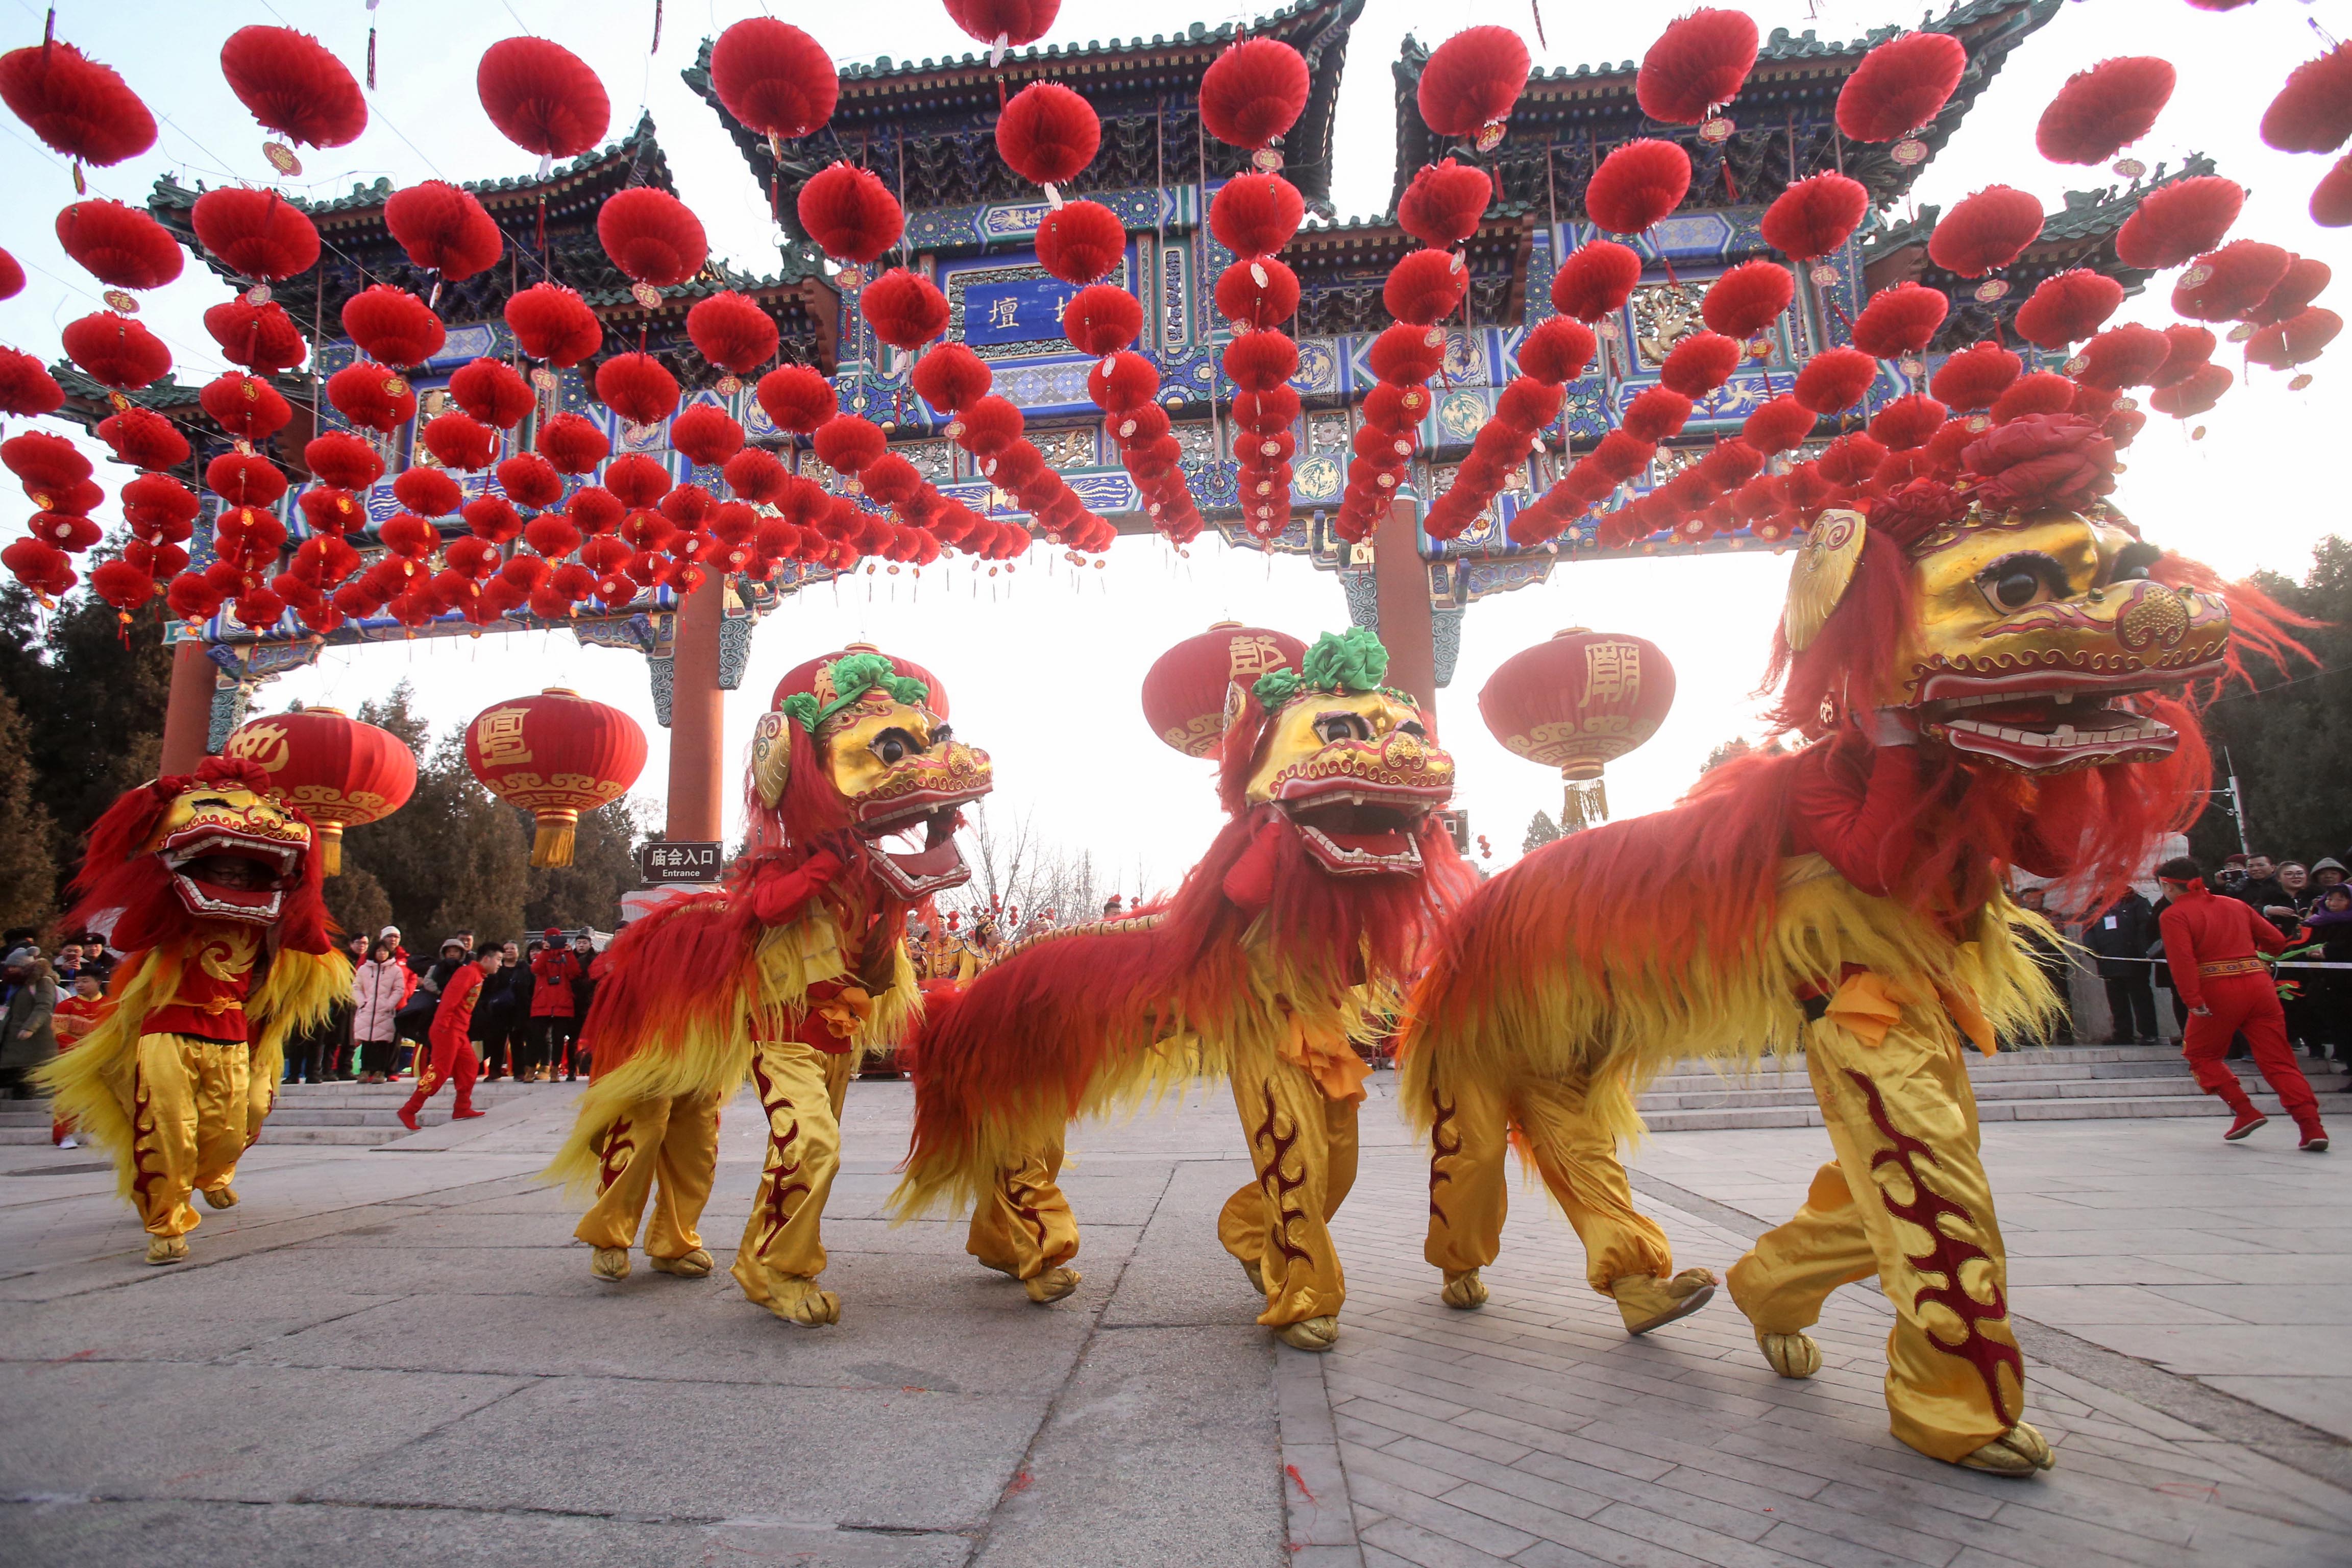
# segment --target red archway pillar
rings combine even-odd
[[[1433,625],[1427,569],[1419,553],[1417,511],[1412,501],[1395,500],[1375,532],[1375,584],[1380,637],[1390,657],[1387,683],[1414,696],[1435,731],[1435,696]]]
[[[709,842],[723,838],[722,704],[719,673],[725,579],[715,572],[682,600],[674,632],[667,811],[665,836],[670,841]]]
[[[207,752],[213,704],[216,687],[215,667],[197,640],[188,638],[175,644],[159,763],[159,773],[165,776],[190,773]]]

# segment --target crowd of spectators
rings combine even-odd
[[[588,1068],[578,1029],[593,993],[594,935],[551,928],[536,938],[477,945],[476,932],[461,930],[445,938],[430,959],[407,952],[399,928],[387,925],[373,939],[352,938],[354,974],[351,998],[315,1035],[288,1053],[287,1081],[387,1082],[413,1077],[445,989],[458,972],[488,952],[499,951],[504,962],[486,978],[470,1018],[471,1039],[487,1079],[511,1078],[518,1082],[572,1081]]]

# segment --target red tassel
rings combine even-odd
[[[539,196],[537,206],[535,248],[544,253],[546,246],[545,236],[545,223],[546,199],[543,193]]]
[[[1541,17],[1539,0],[1530,0],[1530,6],[1539,47],[1548,49],[1548,44]]]
[[[659,46],[663,16],[663,0],[655,0],[655,12],[652,41],[648,54],[657,54]]]

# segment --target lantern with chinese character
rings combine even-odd
[[[1221,621],[1203,633],[1179,643],[1160,656],[1147,673],[1141,690],[1145,717],[1163,742],[1192,758],[1213,756],[1230,719],[1239,711],[1242,693],[1265,674],[1276,668],[1297,668],[1306,651],[1304,643],[1286,634]]]
[[[225,756],[254,763],[268,774],[271,785],[316,824],[325,875],[340,875],[342,835],[345,827],[376,822],[397,811],[413,795],[417,772],[414,753],[397,736],[377,726],[357,721],[331,707],[316,707],[250,721],[231,732],[222,748]]]
[[[1671,709],[1675,688],[1674,668],[1658,647],[1643,638],[1575,627],[1513,657],[1499,667],[1478,696],[1481,716],[1495,737],[1512,753],[1559,769],[1567,784],[1561,824],[1563,830],[1592,826],[1609,815],[1601,776],[1604,765],[1647,742]]]
[[[646,740],[640,727],[624,712],[565,689],[548,689],[540,694],[504,701],[483,711],[467,727],[466,752],[468,766],[484,786],[506,803],[532,811],[538,825],[530,863],[535,867],[571,865],[576,826],[582,812],[600,808],[624,795],[639,775],[646,758]]]

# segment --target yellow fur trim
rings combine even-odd
[[[1394,982],[1336,989],[1278,955],[1263,930],[1254,926],[1244,942],[1247,983],[1204,1011],[1149,1016],[1107,1039],[1095,1075],[1074,1101],[1043,1085],[1010,1102],[965,1107],[973,1122],[961,1145],[929,1151],[908,1164],[890,1200],[894,1225],[932,1212],[961,1213],[978,1201],[1002,1171],[1059,1141],[1070,1121],[1127,1114],[1230,1075],[1237,1062],[1286,1060],[1313,1071],[1312,1063],[1383,1033],[1401,1001]],[[1016,1052],[1021,1043],[1008,1040],[998,1048]]]
[[[1746,962],[1726,951],[1646,952],[1591,973],[1530,953],[1514,973],[1485,976],[1489,989],[1474,1003],[1409,1022],[1399,1093],[1409,1119],[1426,1136],[1434,1100],[1455,1076],[1499,1087],[1524,1077],[1589,1080],[1591,1112],[1613,1136],[1631,1142],[1644,1131],[1633,1100],[1660,1074],[1685,1058],[1703,1058],[1729,1068],[1751,1068],[1766,1055],[1798,1051],[1805,1021],[1798,994],[1837,992],[1846,965],[1970,996],[1998,1035],[2039,1036],[2055,1012],[2054,994],[2019,941],[2021,931],[2049,929],[2040,918],[2000,897],[1978,912],[1964,941],[1898,902],[1862,893],[1810,854],[1783,861],[1776,908],[1758,913],[1769,922]]]
[[[602,1176],[602,1147],[612,1124],[641,1102],[690,1095],[715,1094],[722,1104],[739,1090],[748,1073],[755,1039],[793,1037],[807,1016],[806,995],[814,984],[854,979],[838,926],[829,910],[819,911],[784,925],[763,928],[741,965],[713,977],[700,1005],[674,1021],[666,1039],[641,1042],[616,1069],[595,1073],[581,1101],[573,1128],[541,1179],[562,1183],[576,1195],[593,1195]],[[873,995],[871,1010],[849,1047],[856,1059],[898,1042],[920,1015],[920,992],[903,944],[894,950],[891,984]],[[728,916],[723,898],[698,900],[658,918],[719,920]]]
[[[177,951],[150,950],[118,974],[108,994],[113,1008],[80,1044],[42,1066],[35,1079],[55,1096],[55,1114],[73,1120],[79,1136],[107,1150],[116,1164],[119,1192],[128,1200],[133,1181],[131,1104],[140,1026],[149,1016],[176,1000],[181,966]],[[352,969],[346,954],[281,952],[274,954],[260,986],[246,1001],[249,1034],[248,1082],[272,1086],[282,1072],[284,1047],[289,1035],[323,1020],[338,1000],[351,995]]]

